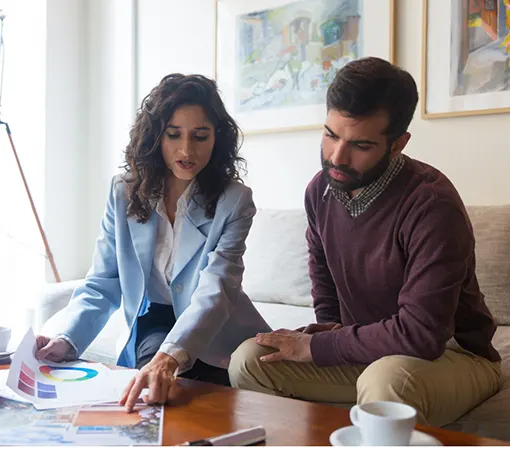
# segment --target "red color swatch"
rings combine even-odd
[[[32,387],[36,386],[35,385],[34,379],[28,376],[24,371],[20,371],[20,374],[19,379],[29,386]]]
[[[23,382],[22,383],[21,378],[18,383],[18,388],[25,393],[29,395],[34,396],[34,389],[27,385]]]
[[[35,374],[34,371],[33,371],[22,362],[21,365],[21,370],[25,372],[27,375],[33,379],[35,378]]]

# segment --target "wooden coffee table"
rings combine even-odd
[[[351,425],[348,410],[335,407],[230,388],[179,378],[171,393],[172,400],[165,408],[163,445],[173,445],[192,440],[216,436],[221,434],[259,425],[265,426],[267,435],[266,445],[289,446],[315,445],[328,446],[330,434],[338,428]],[[417,426],[417,430],[433,435],[445,445],[462,446],[506,446],[510,443],[432,427]]]
[[[266,445],[289,446],[311,446],[315,445],[328,446],[330,433],[339,428],[351,425],[348,411],[340,408],[225,387],[179,378],[172,388],[169,404],[165,406],[163,441],[163,445],[174,445],[198,439],[212,437],[226,433],[259,425],[265,426],[267,435]],[[445,445],[462,446],[509,446],[508,442],[431,427],[417,426],[417,429],[434,436]],[[0,365],[0,369],[7,369],[8,365]]]

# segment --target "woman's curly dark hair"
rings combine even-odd
[[[215,130],[215,143],[209,163],[197,174],[198,193],[205,196],[204,208],[208,219],[214,216],[218,199],[224,192],[231,180],[241,180],[239,171],[245,167],[245,160],[239,156],[239,139],[241,132],[235,121],[228,113],[221,99],[215,81],[201,75],[170,74],[164,77],[161,81],[143,100],[130,133],[130,141],[125,150],[125,163],[123,167],[127,173],[125,177],[128,205],[127,212],[128,216],[135,216],[138,222],[146,223],[157,202],[164,195],[165,179],[169,170],[164,161],[160,145],[161,139],[170,119],[178,108],[184,105],[201,105]]]

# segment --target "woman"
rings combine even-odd
[[[37,336],[37,357],[57,361],[79,357],[99,333],[113,312],[122,305],[130,331],[119,357],[118,364],[141,369],[125,390],[120,402],[130,412],[143,388],[149,387],[149,394],[144,398],[147,403],[164,403],[175,375],[229,385],[227,369],[231,353],[246,339],[270,330],[241,288],[245,241],[256,211],[249,188],[240,183],[238,167],[242,160],[238,154],[239,129],[225,109],[214,82],[202,76],[174,74],[165,77],[143,101],[130,134],[130,141],[125,153],[125,173],[113,179],[91,268],[82,286],[76,289],[69,304],[62,312],[66,324],[54,338]]]

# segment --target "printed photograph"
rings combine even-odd
[[[162,441],[163,410],[162,406],[148,406],[140,399],[133,413],[128,413],[116,403],[111,403],[89,406],[71,407],[38,411],[31,404],[21,403],[0,397],[0,445],[36,445],[40,446],[71,445],[113,445],[120,446],[143,445],[161,445]]]

